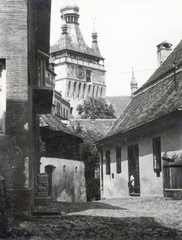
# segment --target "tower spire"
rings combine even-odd
[[[132,66],[132,75],[130,84],[131,88],[131,96],[133,96],[135,91],[138,89],[138,84],[135,78],[134,72],[134,68]]]
[[[96,18],[94,18],[93,26],[92,37],[92,48],[96,53],[100,55],[100,52],[97,39],[98,35],[96,30],[95,27],[95,22]]]

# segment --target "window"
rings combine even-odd
[[[90,97],[91,85],[89,85],[88,90],[87,98],[89,98]]]
[[[110,173],[110,150],[107,150],[106,153],[106,174],[109,175]]]
[[[85,83],[83,87],[82,98],[84,98],[86,88],[86,84]]]
[[[93,86],[92,95],[92,97],[95,97],[95,86]]]
[[[117,173],[121,173],[121,147],[116,147],[116,169]]]
[[[0,59],[0,132],[4,131],[3,130],[4,121],[6,108],[6,78],[5,63],[5,59]]]
[[[101,88],[100,93],[100,97],[102,97],[103,93],[103,88]]]
[[[74,113],[73,112],[73,107],[70,107],[70,114]]]
[[[98,98],[98,90],[99,90],[97,86],[96,88],[96,98]]]
[[[57,102],[57,114],[60,115],[60,103]]]
[[[78,99],[80,97],[81,85],[81,83],[79,83],[78,92]]]
[[[44,58],[38,57],[37,60],[38,77],[38,85],[40,86],[44,86],[45,84],[45,74],[46,62]]]
[[[48,80],[50,80],[50,73],[48,73]]]
[[[103,184],[103,150],[101,150],[100,155],[101,156],[100,159],[101,163],[100,161],[101,173],[101,185],[104,185]],[[104,186],[102,186],[102,187],[103,187]]]
[[[76,93],[77,83],[76,81],[74,84],[73,92],[73,96],[76,97]]]
[[[67,95],[69,98],[71,84],[71,81],[69,81],[68,86]]]
[[[87,82],[91,82],[91,71],[90,70],[86,70],[86,80]]]
[[[153,141],[153,164],[154,170],[157,174],[157,176],[160,176],[161,168],[161,141],[160,137],[156,137],[158,138],[154,138]]]

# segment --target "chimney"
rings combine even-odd
[[[157,45],[157,58],[158,68],[161,65],[170,54],[172,50],[172,44],[167,41],[165,41]]]

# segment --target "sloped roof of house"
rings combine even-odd
[[[179,68],[182,62],[182,40],[164,62],[154,73],[149,79],[141,88],[136,91],[134,96],[129,104],[111,129],[108,133],[102,140],[108,138],[117,134],[123,134],[130,130],[134,129],[147,123],[151,122],[172,112],[182,107],[182,69]],[[176,70],[176,74],[174,74],[174,60],[176,63],[177,68]]]
[[[154,82],[155,82],[162,77],[167,76],[168,73],[174,70],[174,63],[177,68],[182,64],[182,40],[176,47],[173,51],[163,63],[154,73],[148,80],[138,91],[140,91],[144,89],[147,86]]]
[[[121,115],[131,100],[131,96],[110,96],[106,97],[109,102],[113,107],[115,112],[115,116],[118,117]]]
[[[50,114],[41,114],[39,118],[40,120],[40,127],[50,128],[48,129],[50,130],[60,132],[62,132],[66,134],[73,135],[73,136],[81,138],[82,137],[77,134],[75,134],[73,130],[64,124],[57,116]]]

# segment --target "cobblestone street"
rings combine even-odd
[[[40,206],[34,211],[34,216],[25,218],[16,219],[16,223],[9,235],[4,237],[3,239],[62,239],[90,239],[88,240],[100,239],[104,240],[115,239],[182,239],[182,201],[163,198],[129,198],[125,199],[113,199],[84,203],[52,203],[51,206],[45,208]]]

